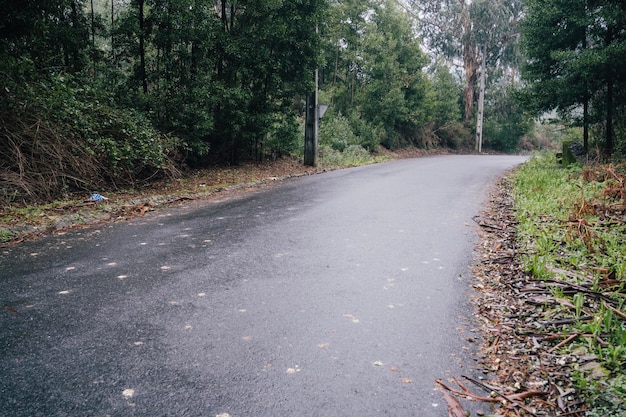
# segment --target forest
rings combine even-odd
[[[303,154],[306,97],[319,88],[319,102],[330,106],[319,127],[319,153],[371,152],[408,147],[474,150],[478,141],[488,151],[510,152],[541,147],[563,131],[605,159],[626,155],[625,76],[620,66],[626,61],[626,7],[622,1],[560,0],[30,0],[1,0],[0,36],[0,200],[41,201],[78,190],[118,188],[157,178],[178,176],[190,169]],[[537,123],[548,114],[552,122],[542,126]]]

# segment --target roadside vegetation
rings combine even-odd
[[[342,151],[337,150],[326,144],[321,144],[317,167],[303,167],[301,156],[286,156],[274,161],[257,162],[249,161],[236,166],[218,166],[187,171],[185,175],[155,179],[148,182],[136,182],[116,189],[98,190],[101,200],[92,199],[92,193],[83,191],[66,192],[61,196],[38,204],[16,201],[0,206],[0,247],[15,244],[63,229],[131,218],[159,208],[191,200],[211,198],[246,189],[262,187],[280,180],[337,169],[382,162],[397,158],[417,156],[432,152],[423,151],[415,148],[392,152],[381,150],[374,154],[360,147],[350,145]]]
[[[492,412],[484,414],[502,417],[537,416],[622,417],[626,415],[626,236],[626,164],[577,163],[566,166],[558,162],[555,152],[535,153],[529,161],[502,178],[492,192],[484,210],[473,219],[480,227],[474,270],[476,295],[474,299],[476,324],[481,328],[482,341],[477,353],[485,377],[478,380],[467,376],[436,381],[449,407],[451,417],[467,416],[462,403],[469,400],[484,403]]]
[[[554,155],[545,154],[533,158],[513,175],[517,229],[517,237],[524,270],[540,283],[543,289],[542,300],[553,325],[546,328],[544,336],[551,335],[554,353],[591,358],[588,365],[572,366],[572,379],[593,410],[588,412],[587,416],[624,416],[626,409],[626,163],[603,165],[598,164],[563,166],[558,164]]]
[[[485,129],[485,148],[518,151],[531,119],[519,111],[520,118],[504,120],[505,112],[518,107],[506,91],[512,84],[508,71],[513,55],[500,53],[516,43],[507,33],[514,33],[521,2],[498,2],[498,13],[486,13],[492,6],[480,1],[462,8],[446,10],[445,22],[465,21],[464,30],[428,18],[428,26],[414,19],[422,12],[438,18],[438,0],[418,5],[388,0],[348,1],[237,1],[171,0],[167,1],[45,0],[26,8],[14,2],[5,3],[0,22],[0,208],[21,204],[45,204],[71,197],[74,192],[115,192],[156,182],[183,178],[197,170],[303,156],[305,102],[315,89],[314,72],[318,71],[319,102],[330,106],[320,125],[320,164],[356,164],[378,156],[379,149],[396,150],[405,147],[459,149],[474,148],[476,72],[480,39],[467,33],[470,28],[490,27],[492,38],[500,40],[493,46],[487,88],[493,90],[487,108],[494,112]],[[451,64],[461,58],[469,64],[463,70]],[[429,56],[422,47],[425,37],[433,54]],[[445,47],[443,40],[454,42],[454,47]],[[469,15],[481,21],[470,22]]]

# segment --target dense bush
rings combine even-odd
[[[326,145],[335,150],[341,152],[351,145],[360,145],[360,141],[358,137],[354,132],[350,124],[349,120],[339,113],[338,115],[329,115],[320,121],[319,134],[319,142],[320,146]]]
[[[151,177],[177,174],[176,159],[182,143],[174,137],[158,132],[142,114],[130,109],[121,109],[110,105],[108,99],[86,88],[77,87],[68,74],[56,74],[43,81],[29,84],[23,90],[3,92],[0,108],[0,160],[0,198],[11,199],[45,200],[70,191],[125,186]]]
[[[298,121],[296,115],[292,114],[283,114],[279,113],[274,116],[274,121],[268,133],[263,152],[264,156],[268,156],[272,159],[280,158],[282,157],[301,153],[303,149],[304,128]]]

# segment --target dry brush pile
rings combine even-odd
[[[176,138],[160,133],[143,117],[131,109],[116,109],[91,96],[78,99],[78,94],[89,95],[82,90],[64,84],[52,82],[26,92],[14,93],[9,89],[0,91],[0,206],[6,206],[15,202],[40,203],[62,198],[73,191],[108,190],[131,186],[151,177],[177,176],[176,161],[181,144]]]

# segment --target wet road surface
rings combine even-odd
[[[447,416],[446,404],[434,387],[434,379],[472,373],[471,338],[470,269],[476,226],[471,222],[498,176],[525,159],[511,156],[445,156],[396,161],[291,180],[230,199],[189,204],[183,207],[150,213],[141,219],[61,234],[0,251],[0,416],[212,416],[249,417],[278,416]]]

